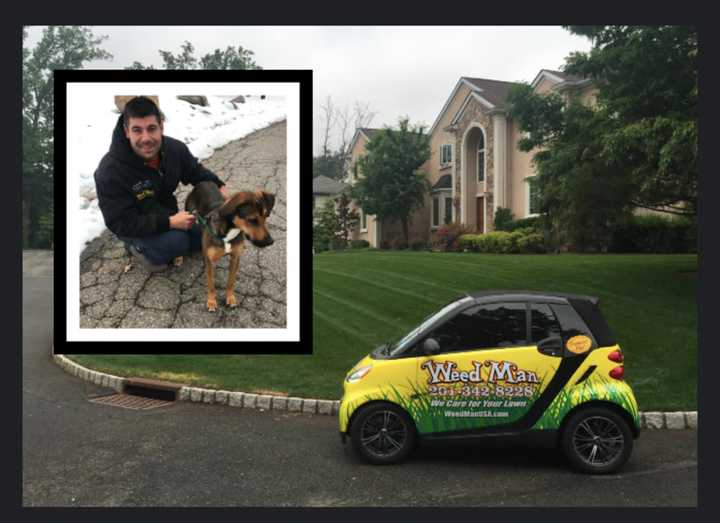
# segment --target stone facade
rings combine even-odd
[[[475,195],[470,191],[465,191],[469,194],[463,194],[463,168],[466,172],[465,187],[475,187],[474,171],[468,172],[468,156],[474,154],[473,150],[468,151],[463,145],[467,145],[471,130],[478,124],[483,128],[485,140],[485,193],[486,211],[485,216],[486,232],[491,232],[494,216],[493,211],[494,179],[494,146],[495,140],[492,116],[476,100],[471,99],[458,122],[455,134],[455,149],[458,153],[458,160],[454,164],[455,210],[456,216],[461,216],[462,208],[466,207],[465,222],[469,228],[476,228],[477,224],[476,204]],[[470,165],[474,166],[476,161],[471,161]]]

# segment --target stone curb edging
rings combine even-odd
[[[261,394],[210,389],[196,387],[182,386],[178,393],[177,400],[184,401],[226,405],[232,407],[236,407],[256,409],[260,411],[270,410],[302,413],[306,414],[337,415],[339,410],[340,401],[332,400],[277,396]],[[111,388],[117,392],[122,394],[127,378],[106,374],[83,367],[63,355],[52,354],[53,359],[63,370],[72,375],[100,386]]]
[[[182,386],[178,394],[177,400],[202,403],[226,405],[232,407],[256,409],[262,411],[268,410],[327,415],[338,415],[340,401],[294,397],[289,397]],[[641,427],[648,430],[661,429],[679,430],[684,429],[697,429],[697,411],[678,412],[641,412]],[[123,392],[126,378],[98,372],[84,367],[61,355],[52,354],[54,361],[68,373],[97,385],[113,389],[119,393]]]

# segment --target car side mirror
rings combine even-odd
[[[440,346],[438,342],[433,338],[427,338],[422,345],[422,353],[425,355],[434,355],[440,353]]]
[[[563,352],[563,341],[561,337],[557,336],[552,336],[542,340],[537,343],[537,348],[540,353],[551,356],[561,356]]]

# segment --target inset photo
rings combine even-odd
[[[56,279],[56,352],[74,353],[294,353],[311,352],[312,345],[301,339],[300,283],[301,231],[301,206],[301,182],[301,88],[309,87],[310,71],[94,71],[63,71],[56,73],[56,156],[56,197],[56,250],[66,278]],[[312,255],[309,236],[304,251]]]

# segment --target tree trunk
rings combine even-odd
[[[402,224],[404,237],[406,246],[409,246],[409,234],[408,219],[406,218],[401,219]]]

